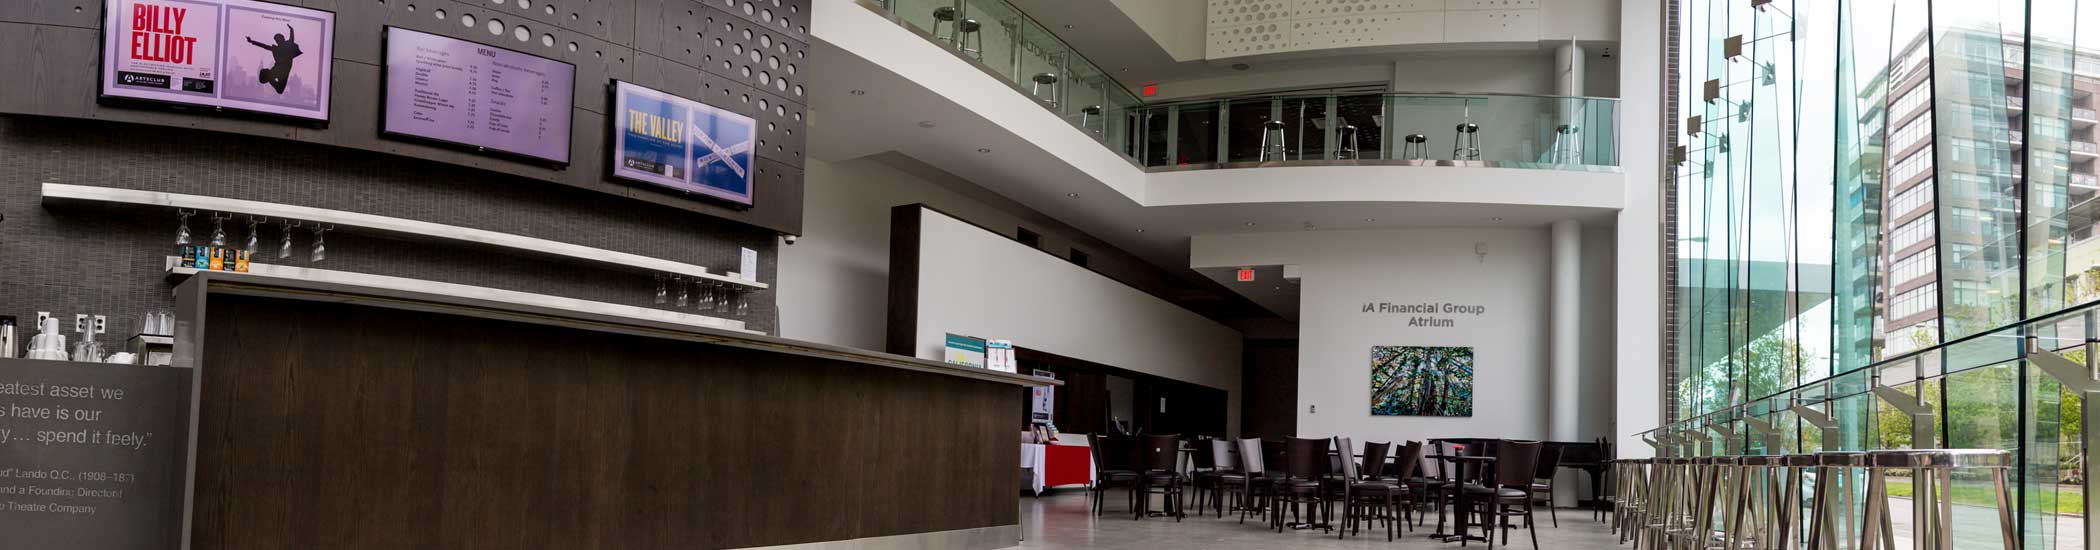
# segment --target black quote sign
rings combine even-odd
[[[0,530],[9,548],[126,549],[167,549],[180,547],[189,407],[192,369],[0,359]]]

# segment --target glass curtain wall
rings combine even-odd
[[[1677,44],[1670,108],[1681,150],[1672,152],[1672,315],[1666,392],[1671,424],[1655,433],[1673,452],[1792,452],[1951,447],[2004,449],[2014,453],[2020,540],[2025,548],[2083,547],[2085,470],[2082,381],[2063,383],[2035,363],[2033,353],[2058,353],[2082,365],[2100,303],[2100,110],[2100,3],[2065,0],[1686,0],[1674,4]],[[1956,548],[1996,546],[1996,526],[1983,477],[1956,477]],[[1856,480],[1839,480],[1844,497],[1856,496]]]

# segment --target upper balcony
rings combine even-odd
[[[1358,94],[1245,97],[1145,104],[1094,62],[1085,58],[1039,23],[1005,0],[859,0],[862,6],[882,11],[891,20],[992,76],[1130,162],[1150,171],[1304,165],[1393,165],[1483,167],[1617,172],[1617,103],[1616,99],[1498,94]]]
[[[1511,94],[1390,94],[1381,92],[1270,96],[1142,103],[1117,78],[1122,68],[1080,56],[1026,15],[1001,0],[816,0],[812,12],[813,54],[823,71],[812,71],[811,159],[836,162],[894,152],[1103,235],[1138,232],[1169,249],[1168,236],[1261,227],[1302,226],[1306,220],[1363,220],[1363,224],[1459,225],[1600,216],[1623,207],[1626,186],[1618,162],[1618,102],[1612,99]],[[1104,17],[1095,33],[1122,31]]]

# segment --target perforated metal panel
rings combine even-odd
[[[1206,58],[1218,59],[1310,50],[1450,42],[1530,41],[1538,39],[1539,0],[1210,0],[1208,4]]]

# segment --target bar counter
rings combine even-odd
[[[464,296],[207,271],[189,276],[177,289],[176,365],[194,374],[184,545],[197,548],[801,548],[1005,548],[1019,543],[1014,424],[1027,388],[1057,381],[740,332],[600,315]]]

